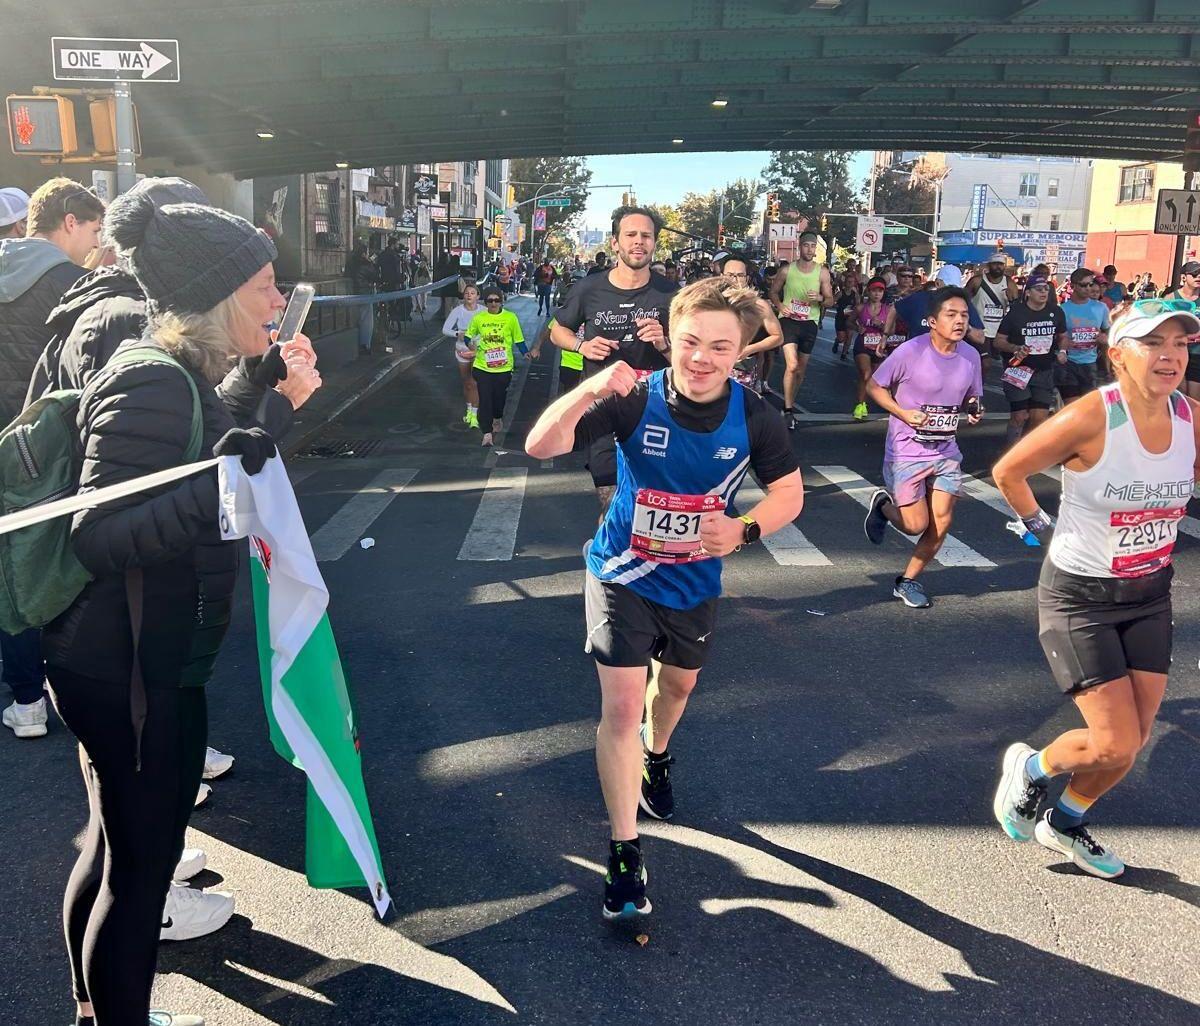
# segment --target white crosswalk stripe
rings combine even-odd
[[[794,524],[787,524],[778,531],[762,539],[762,544],[779,565],[808,567],[833,565],[831,560],[806,538]],[[737,496],[737,507],[746,513],[764,499],[765,495],[758,483],[748,476],[739,489]]]
[[[418,473],[417,469],[404,469],[388,468],[378,473],[365,487],[350,498],[312,537],[313,550],[319,563],[339,560],[396,498]]]
[[[515,549],[517,532],[524,500],[528,472],[527,468],[501,467],[492,470],[470,528],[457,557],[464,561],[512,561]]]
[[[813,470],[836,486],[865,508],[869,508],[871,496],[876,488],[859,475],[844,466],[815,466]],[[952,535],[947,535],[936,561],[947,567],[973,567],[992,568],[996,564]]]

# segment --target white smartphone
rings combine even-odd
[[[303,327],[315,294],[314,286],[304,283],[298,283],[294,287],[279,326],[276,341],[282,344],[292,341]]]

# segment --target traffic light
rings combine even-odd
[[[725,242],[725,232],[724,225],[720,224],[718,227],[717,238],[717,243],[718,247],[723,247]]]
[[[820,229],[822,234],[828,233],[829,219],[827,215],[821,214]]]
[[[7,115],[11,149],[14,155],[58,156],[63,157],[74,155],[78,150],[74,105],[68,98],[56,95],[44,96],[29,96],[9,95],[7,99]]]
[[[1183,171],[1188,172],[1200,171],[1200,110],[1191,110],[1188,114],[1186,139],[1183,160]]]
[[[767,193],[767,215],[769,221],[778,221],[780,214],[780,203],[777,193]]]

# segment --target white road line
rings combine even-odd
[[[836,486],[865,508],[870,508],[870,499],[875,489],[874,485],[844,466],[814,466],[813,470]],[[996,564],[952,535],[948,535],[935,560],[945,566],[992,567]],[[897,531],[903,537],[909,537]]]
[[[989,506],[1004,515],[1008,521],[1016,519],[1016,515],[999,491],[991,484],[967,474],[963,474],[963,490],[971,497]]]
[[[320,563],[339,560],[386,509],[417,474],[419,470],[389,468],[378,473],[365,488],[353,495],[312,537],[314,554]]]
[[[492,469],[472,523],[458,555],[458,560],[475,561],[507,561],[513,558],[518,527],[525,494],[527,468],[505,467]]]
[[[1190,516],[1185,516],[1178,522],[1178,531],[1194,538],[1200,539],[1200,520]],[[1041,475],[1061,484],[1061,467],[1055,466],[1041,472]]]
[[[762,539],[762,544],[778,564],[784,566],[833,566],[832,561],[807,539],[793,523],[789,523],[776,532]],[[747,512],[764,499],[765,495],[758,483],[748,476],[743,482],[737,493],[737,507],[743,512]]]

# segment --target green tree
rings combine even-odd
[[[745,237],[752,222],[754,206],[762,187],[757,180],[741,178],[727,184],[723,190],[712,190],[706,193],[686,193],[678,208],[684,230],[716,242],[721,214],[723,208],[726,240]]]
[[[685,230],[683,219],[678,207],[668,204],[646,204],[647,208],[657,213],[664,227],[670,229]],[[670,231],[663,231],[659,235],[655,253],[655,258],[664,259],[669,257],[672,251],[684,247],[686,240]]]
[[[795,211],[808,218],[812,229],[819,231],[821,214],[859,212],[865,210],[861,193],[852,186],[849,175],[850,153],[841,151],[772,151],[770,162],[763,171],[768,190],[777,193],[782,211]],[[831,217],[828,230],[838,244],[854,246],[857,224],[853,218]]]
[[[919,175],[914,175],[910,178],[891,173],[882,173],[877,176],[874,209],[876,213],[928,231],[932,231],[935,190],[930,181]],[[915,233],[908,233],[908,244],[926,238]],[[903,244],[905,236],[895,236],[887,241]],[[863,186],[869,189],[869,180]]]
[[[531,199],[538,193],[539,185],[553,186],[563,182],[577,190],[570,193],[571,206],[546,208],[547,230],[557,227],[568,229],[574,228],[586,205],[592,173],[584,157],[534,157],[511,159],[509,166],[509,181],[536,183],[532,185],[513,185],[516,203]],[[533,203],[519,209],[518,214],[528,226]],[[542,188],[542,195],[561,193],[563,188]],[[537,232],[535,244],[540,243],[543,233]]]

